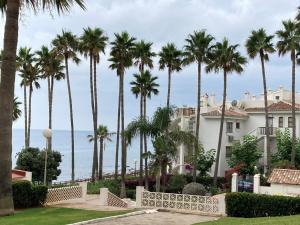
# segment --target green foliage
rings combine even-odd
[[[12,186],[13,190],[13,195],[14,207],[17,208],[24,208],[35,207],[43,205],[46,199],[48,190],[47,187],[43,186],[34,186],[28,181],[16,181],[18,182],[14,182]]]
[[[120,192],[120,181],[118,180],[102,180],[92,183],[88,183],[87,190],[88,188],[87,193],[90,194],[99,194],[100,190],[100,188],[108,188],[110,192],[118,196],[119,196]]]
[[[292,145],[292,141],[291,134],[289,129],[286,129],[283,131],[278,130],[276,134],[277,152],[273,155],[272,159],[272,163],[274,167],[281,168],[291,168],[289,161],[290,161],[291,157]],[[296,150],[295,165],[297,169],[300,169],[300,141],[298,138],[296,141]]]
[[[209,171],[213,164],[215,160],[215,155],[216,151],[213,149],[210,150],[206,152],[202,149],[197,155],[197,169],[199,172],[200,176],[207,176],[208,171]]]
[[[38,148],[26,148],[28,149],[23,149],[19,154],[18,152],[18,156],[16,164],[16,169],[24,170],[33,172],[32,173],[32,180],[35,182],[42,182],[44,179],[44,174],[45,150],[40,151]],[[59,175],[61,174],[61,170],[59,168],[61,161],[62,161],[60,152],[56,151],[48,151],[47,154],[47,180],[49,181],[56,180]]]
[[[243,137],[241,142],[236,142],[233,146],[232,151],[232,155],[228,163],[231,168],[235,168],[234,167],[239,165],[241,166],[240,173],[242,175],[253,175],[255,172],[255,167],[262,153],[260,149],[258,149],[257,144],[257,139],[255,136],[247,135]]]
[[[300,198],[298,197],[275,196],[258,194],[246,193],[228,193],[225,198],[227,215],[237,217],[253,217],[276,216],[281,216],[299,214],[300,212]]]
[[[181,193],[184,187],[187,183],[187,181],[184,175],[175,175],[171,177],[168,182],[167,192],[170,193]]]
[[[126,189],[126,197],[132,199],[136,199],[136,190],[134,189]]]
[[[195,182],[191,182],[193,183],[190,183],[185,186],[184,187],[182,191],[183,194],[198,195],[204,196],[206,193],[207,192],[204,186],[201,184]]]

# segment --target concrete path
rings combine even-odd
[[[155,213],[145,214],[139,215],[120,218],[115,219],[111,220],[94,223],[96,225],[151,225],[190,225],[195,223],[211,221],[219,219],[216,217],[202,216],[198,215],[184,214],[179,213],[163,212],[157,212]]]

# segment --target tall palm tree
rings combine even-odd
[[[97,133],[98,115],[98,109],[97,86],[97,69],[96,65],[100,62],[100,53],[104,53],[107,44],[108,38],[104,35],[104,31],[99,28],[93,29],[89,27],[84,29],[84,33],[80,38],[80,51],[86,58],[89,57],[90,61],[90,84],[91,102],[93,122],[94,135],[95,137]],[[97,154],[98,150],[97,144],[97,140],[94,140],[94,151],[93,155],[92,176],[92,180],[99,177],[98,172]]]
[[[279,55],[279,56],[283,56],[287,53],[289,52],[292,63],[292,119],[292,144],[291,159],[291,163],[294,167],[295,165],[295,157],[296,149],[295,151],[296,139],[296,127],[295,104],[295,79],[296,73],[295,69],[296,65],[296,57],[297,53],[300,49],[300,31],[296,22],[289,20],[282,22],[283,28],[283,29],[276,32],[276,34],[279,40],[277,43],[277,47]]]
[[[125,185],[126,165],[126,142],[124,134],[125,129],[124,124],[124,81],[125,69],[132,66],[134,46],[135,46],[135,38],[129,36],[128,32],[123,32],[120,34],[115,34],[115,41],[111,42],[112,47],[110,55],[111,55],[109,61],[113,62],[110,66],[111,69],[117,70],[117,74],[120,80],[119,91],[119,99],[121,120],[121,146],[122,150],[121,177],[121,190],[120,195],[122,198],[126,197]]]
[[[266,138],[267,163],[266,168],[267,166],[266,171],[269,171],[271,164],[270,138],[269,125],[268,107],[267,92],[266,76],[265,67],[265,62],[269,60],[268,54],[275,52],[274,46],[272,42],[272,40],[274,36],[272,35],[267,35],[265,30],[262,28],[256,31],[254,29],[246,42],[246,46],[247,52],[250,58],[253,59],[257,56],[259,55],[261,63],[262,74],[263,82],[264,95],[265,115]]]
[[[198,144],[199,136],[200,121],[201,99],[201,76],[202,64],[206,63],[208,59],[208,55],[210,51],[212,46],[212,42],[215,38],[209,34],[207,34],[205,30],[200,31],[194,31],[194,33],[189,35],[186,40],[186,44],[184,47],[183,57],[184,55],[183,64],[188,65],[192,63],[197,63],[197,104],[196,127],[196,138]],[[197,159],[196,155],[197,151],[196,147],[199,145],[195,145],[193,153],[193,181],[196,182],[196,175]]]
[[[185,144],[189,149],[193,146],[195,142],[195,136],[191,132],[181,131],[177,125],[172,123],[171,119],[175,110],[166,107],[164,108],[158,108],[154,114],[153,118],[149,121],[142,118],[132,121],[128,126],[126,130],[126,135],[128,139],[128,143],[130,144],[132,139],[136,136],[141,132],[151,137],[154,149],[154,154],[149,152],[147,154],[154,162],[159,169],[157,171],[157,178],[162,174],[163,187],[163,191],[165,191],[166,185],[167,166],[171,164],[172,160],[174,160],[177,152],[177,146],[180,144]],[[157,185],[156,191],[160,191],[160,185]],[[158,183],[161,179],[156,179]]]
[[[170,102],[171,82],[171,78],[172,72],[177,71],[177,72],[181,70],[182,58],[182,52],[176,48],[175,44],[171,43],[166,44],[168,45],[162,47],[162,48],[158,55],[159,55],[160,59],[159,60],[160,69],[162,70],[166,68],[168,68],[168,86],[167,103],[167,107],[170,107]]]
[[[60,59],[58,59],[54,53],[49,48],[45,46],[42,46],[40,50],[36,51],[37,59],[37,65],[40,67],[42,76],[40,76],[44,79],[47,79],[48,91],[48,111],[49,115],[48,122],[48,128],[52,130],[52,121],[53,99],[54,82],[59,81],[65,78],[65,76],[63,72],[64,68]],[[49,142],[48,144],[49,149],[52,149],[52,138],[49,138]]]
[[[18,101],[18,97],[15,97],[13,103],[13,121],[15,121],[19,118],[21,117],[22,112],[19,106],[20,104],[21,106],[21,102]]]
[[[235,72],[239,74],[244,71],[243,67],[247,62],[246,58],[239,53],[237,49],[239,45],[230,45],[229,41],[225,38],[222,42],[217,42],[213,48],[210,54],[210,58],[207,64],[206,69],[207,72],[211,72],[213,71],[216,73],[223,71],[224,86],[223,89],[223,96],[222,111],[220,125],[218,144],[217,151],[215,167],[214,174],[214,185],[216,188],[219,166],[219,162],[221,146],[222,141],[223,127],[225,114],[227,91],[227,75],[231,73]]]
[[[69,102],[70,117],[71,131],[71,155],[72,159],[71,166],[71,178],[73,182],[75,179],[75,170],[74,172],[75,164],[75,159],[74,138],[74,132],[73,111],[72,100],[71,87],[69,73],[69,60],[71,60],[78,65],[80,61],[81,60],[77,57],[78,45],[78,40],[76,36],[70,32],[62,31],[62,35],[57,35],[57,36],[52,42],[53,48],[54,46],[53,51],[56,56],[64,61],[66,78],[67,78],[67,83]]]
[[[115,134],[116,133],[110,132],[109,133],[107,126],[101,125],[99,125],[97,129],[97,136],[96,140],[99,140],[100,149],[99,154],[99,180],[102,180],[103,178],[103,156],[105,148],[105,142],[107,141],[111,142],[111,136]],[[93,135],[89,135],[88,137],[90,142],[95,140],[95,139]]]
[[[8,1],[0,1],[0,9],[5,15],[4,42],[3,59],[1,69],[0,100],[0,122],[1,126],[0,135],[0,163],[1,167],[0,172],[0,185],[3,189],[0,193],[0,215],[9,215],[13,214],[14,210],[12,197],[11,176],[12,129],[12,118],[11,116],[13,108],[14,90],[16,67],[16,56],[18,37],[18,29],[20,9],[22,4],[28,7],[35,9],[40,6],[44,9],[49,9],[56,8],[59,13],[68,12],[74,3],[78,5],[82,8],[85,8],[83,0],[40,0],[36,1],[28,0],[12,0]]]
[[[32,64],[35,59],[34,58],[34,53],[32,53],[31,48],[23,47],[22,46],[19,50],[18,55],[16,59],[16,66],[18,71],[23,70],[28,67],[28,65]],[[24,99],[24,118],[25,116],[24,123],[24,132],[25,132],[24,136],[25,144],[25,148],[28,148],[29,146],[28,131],[28,120],[27,101],[27,82],[26,80],[27,76],[23,76],[22,79],[21,86],[23,87]]]
[[[145,42],[143,39],[135,44],[134,57],[134,65],[138,67],[140,73],[144,73],[145,67],[146,66],[151,69],[153,68],[153,57],[157,56],[156,55],[155,52],[152,51],[152,47],[153,43],[149,42]],[[144,152],[146,153],[148,152],[147,147],[147,136],[141,133],[140,136],[140,151],[143,152],[143,146],[144,148]],[[145,157],[145,187],[148,191],[148,166],[147,157]],[[147,117],[146,116],[146,112],[143,112],[143,109],[147,109],[145,105],[143,106],[144,101],[140,100],[142,101],[141,106],[141,116]],[[140,163],[140,168],[142,165],[142,163]],[[144,147],[143,145],[144,142]]]

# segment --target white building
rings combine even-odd
[[[239,139],[243,136],[249,134],[257,136],[260,148],[264,150],[264,154],[260,162],[261,167],[266,165],[266,148],[264,104],[263,94],[257,97],[251,96],[249,92],[245,92],[244,99],[237,101],[227,101],[226,106],[224,126],[220,158],[220,164],[218,174],[220,176],[225,176],[225,171],[229,169],[227,162],[231,154],[231,149],[234,141]],[[272,152],[276,152],[276,145],[275,134],[277,129],[283,129],[292,127],[291,98],[291,91],[287,91],[282,86],[276,91],[268,90],[269,123],[271,128],[270,143]],[[214,95],[206,95],[201,97],[201,109],[200,126],[199,139],[205,150],[217,149],[219,131],[221,114],[221,107],[222,103],[217,103]],[[195,132],[196,109],[189,107],[183,107],[177,109],[174,119],[178,120],[181,129]],[[296,93],[296,136],[300,137],[300,94]],[[184,146],[180,146],[176,163],[179,167],[182,173],[184,166],[186,153]],[[214,165],[211,172],[213,173]]]

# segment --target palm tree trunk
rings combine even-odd
[[[53,98],[54,82],[54,76],[52,75],[50,80],[50,84],[49,99],[49,129],[53,130],[52,129],[52,114],[53,102]],[[48,149],[52,150],[52,137],[50,137],[48,143]]]
[[[74,142],[74,131],[73,114],[72,98],[71,91],[71,87],[69,75],[68,63],[68,59],[69,58],[65,57],[65,61],[66,73],[67,82],[69,101],[70,118],[71,130],[71,179],[73,183],[75,179],[75,159]]]
[[[293,49],[292,54],[292,119],[293,117],[292,122],[293,123],[292,130],[292,144],[291,161],[291,165],[295,167],[295,162],[296,146],[295,148],[296,142],[296,123],[295,106],[295,69],[296,59],[295,52]]]
[[[103,178],[103,158],[104,142],[103,138],[100,138],[100,146],[99,161],[99,180],[102,180]]]
[[[27,135],[28,135],[27,142],[29,148],[30,146],[30,142],[31,126],[31,111],[32,95],[33,89],[32,84],[30,84],[29,91],[29,98],[28,113],[28,128]]]
[[[157,168],[156,179],[156,192],[160,192],[160,179],[161,167],[159,166],[158,170]]]
[[[143,154],[143,134],[140,130],[140,162],[139,181],[139,185],[142,186],[143,184],[143,156],[142,158]],[[143,116],[143,96],[141,92],[140,94],[140,117],[142,120]]]
[[[162,178],[162,192],[165,192],[166,190],[166,185],[167,181],[166,183],[167,173],[167,165],[162,164],[164,165],[161,166],[162,172],[161,170]]]
[[[148,190],[149,188],[149,180],[148,163],[148,159],[146,156],[145,161],[145,189]],[[148,153],[147,148],[147,136],[148,135],[144,134],[144,152],[147,153]],[[144,107],[144,119],[146,119],[146,108],[147,110],[146,96],[144,96],[144,101],[143,99],[144,103],[143,105]]]
[[[24,93],[24,115],[25,119],[24,117],[25,127],[25,148],[28,148],[29,147],[28,140],[28,121],[27,106],[27,87],[25,83],[23,87]]]
[[[265,117],[266,135],[266,147],[267,147],[266,151],[267,155],[267,159],[266,172],[267,172],[270,170],[271,162],[270,141],[270,131],[269,124],[268,107],[267,91],[266,78],[264,60],[264,53],[262,52],[261,51],[260,55],[262,71],[263,81],[264,95]]]
[[[119,145],[120,139],[119,141],[120,137],[120,104],[121,88],[121,79],[119,76],[119,89],[118,106],[118,110],[117,127],[117,132],[116,136],[117,135],[116,143],[115,160],[115,172],[114,176],[116,180],[118,177],[118,172],[119,156]]]
[[[96,134],[97,137],[98,116],[98,107],[97,90],[97,66],[96,68],[97,61],[95,56],[94,59],[94,67],[93,86],[94,92],[93,90],[94,104],[94,135]],[[98,157],[98,144],[97,139],[95,139],[94,144],[94,153],[96,153],[96,160]],[[96,177],[100,179],[99,176],[98,169],[97,172]],[[99,167],[99,165],[95,165],[98,167]]]
[[[171,68],[168,68],[168,86],[167,101],[167,106],[169,109],[170,105],[170,98],[171,84]]]
[[[193,176],[193,182],[196,182],[197,161],[197,157],[199,138],[200,118],[201,102],[201,64],[202,63],[198,62],[198,66],[197,70],[198,74],[197,85],[197,107],[196,126],[196,142],[194,147],[193,158],[193,172],[192,170]]]
[[[4,47],[2,64],[1,69],[0,98],[0,122],[1,126],[0,133],[0,185],[1,189],[0,194],[0,216],[9,215],[14,214],[14,208],[12,194],[11,173],[12,163],[11,159],[12,147],[12,120],[14,92],[16,65],[16,53],[18,38],[18,27],[20,3],[20,0],[11,0],[7,1],[6,18],[4,37]]]
[[[121,90],[120,94],[120,98],[121,116],[121,137],[122,159],[121,168],[122,166],[121,173],[121,187],[120,196],[121,198],[125,198],[126,196],[125,184],[126,168],[126,143],[124,133],[124,68],[122,68],[120,76],[121,82],[121,86],[120,90]]]
[[[227,74],[225,69],[224,71],[224,85],[223,96],[222,111],[220,125],[219,135],[217,151],[216,159],[215,163],[215,167],[213,183],[214,187],[218,186],[217,185],[217,180],[219,167],[220,155],[222,140],[223,129],[225,113],[226,104],[227,88]]]

